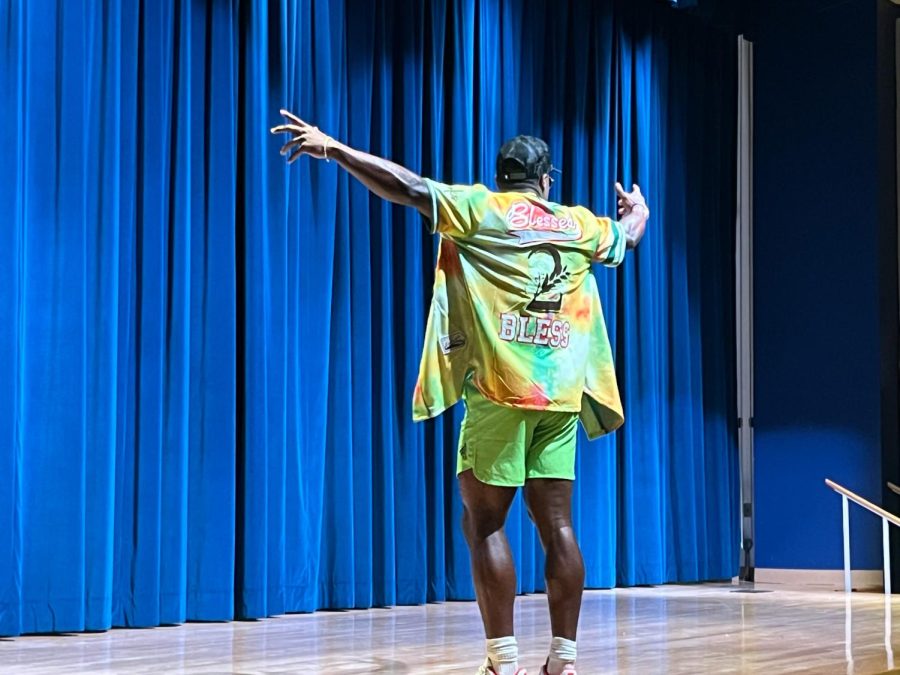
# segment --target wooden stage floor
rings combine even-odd
[[[900,624],[900,598],[887,603],[880,594],[854,594],[848,599],[840,592],[775,590],[761,593],[734,592],[737,588],[722,584],[589,591],[585,597],[579,644],[579,674],[620,673],[647,675],[666,673],[850,673],[857,675],[881,673],[894,667],[893,649],[900,647],[889,623]],[[483,655],[482,633],[475,603],[448,603],[418,607],[292,615],[254,622],[199,624],[140,630],[115,630],[104,633],[55,636],[31,636],[0,640],[0,673],[48,674],[53,673],[326,673],[330,675],[374,673],[474,673]],[[516,618],[522,664],[537,675],[549,641],[549,627],[543,595],[519,598]]]

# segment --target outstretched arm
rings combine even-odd
[[[349,147],[335,140],[283,108],[280,112],[288,123],[271,128],[272,134],[287,133],[292,137],[281,149],[281,155],[289,155],[287,162],[291,163],[304,154],[317,158],[334,160],[378,196],[397,204],[414,207],[427,217],[432,217],[432,201],[424,179],[413,172],[393,162]]]
[[[633,192],[625,192],[621,184],[617,182],[615,185],[618,197],[618,212],[620,217],[619,222],[626,234],[626,247],[633,250],[643,237],[650,211],[638,185],[633,185]]]

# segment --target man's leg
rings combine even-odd
[[[480,675],[521,675],[518,665],[518,649],[513,630],[513,615],[516,590],[516,574],[504,527],[508,512],[517,490],[525,481],[525,453],[529,442],[530,430],[526,415],[515,409],[497,405],[482,396],[473,385],[467,385],[465,392],[466,412],[461,428],[459,448],[457,458],[457,471],[464,510],[462,526],[470,551],[472,574],[485,630],[487,659],[478,671]]]
[[[478,603],[488,640],[513,635],[513,611],[516,592],[516,573],[510,549],[503,527],[517,488],[494,486],[480,482],[470,469],[458,475],[464,509],[463,516],[463,530],[470,550],[471,564]]]
[[[537,478],[525,481],[525,498],[529,515],[536,525],[546,554],[545,578],[550,612],[553,639],[548,667],[548,673],[559,673],[567,663],[575,661],[575,643],[585,577],[583,560],[571,522],[571,501],[574,482],[570,480]]]

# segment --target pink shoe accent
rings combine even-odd
[[[496,675],[496,671],[492,667],[487,665],[488,662],[486,661],[484,666],[481,667],[485,670],[480,672],[485,672],[491,674]],[[526,668],[520,668],[516,670],[516,675],[528,675]],[[544,672],[542,668],[542,673]]]
[[[577,672],[572,664],[567,664],[564,668],[560,675],[577,675]],[[545,664],[542,668],[539,675],[549,675]]]

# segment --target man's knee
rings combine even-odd
[[[551,508],[544,502],[534,498],[532,493],[526,491],[524,500],[527,513],[530,519],[538,529],[541,536],[549,535],[568,524],[568,520],[563,513]]]
[[[565,481],[556,481],[534,480],[527,483],[524,496],[526,508],[530,518],[537,528],[545,545],[553,538],[571,531],[571,482]]]
[[[555,514],[549,514],[544,516],[538,515],[535,521],[540,536],[545,545],[549,547],[559,543],[565,544],[575,540],[574,529],[571,520],[566,516]]]
[[[575,544],[575,535],[571,518],[565,513],[542,511],[536,508],[528,508],[529,516],[534,523],[545,549],[551,549],[560,546],[567,546]]]
[[[507,512],[494,510],[478,508],[469,508],[464,506],[463,513],[463,529],[466,536],[469,541],[481,541],[486,539],[496,532],[500,531],[504,526]]]

